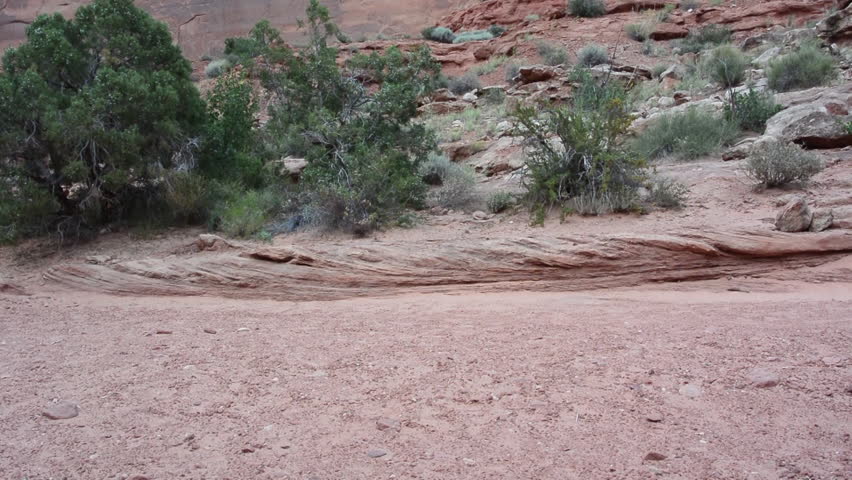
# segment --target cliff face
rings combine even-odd
[[[286,40],[298,40],[302,35],[296,31],[296,20],[302,17],[308,0],[137,0],[137,4],[168,24],[175,38],[189,58],[196,59],[203,54],[220,52],[225,38],[246,33],[260,19],[267,18],[283,32]],[[464,0],[325,0],[324,4],[329,7],[336,21],[347,34],[356,40],[361,34],[404,33],[415,35],[424,27],[432,24],[461,4]],[[79,0],[0,0],[0,50],[23,40],[26,27],[40,14],[58,12],[68,17],[81,5],[88,2]]]

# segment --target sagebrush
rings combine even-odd
[[[778,187],[793,183],[805,183],[823,169],[823,164],[818,157],[795,144],[782,141],[768,141],[756,146],[749,155],[746,168],[746,175],[767,187]]]

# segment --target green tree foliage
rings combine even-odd
[[[311,0],[307,10],[308,47],[299,53],[285,55],[282,68],[265,72],[264,83],[277,100],[271,105],[266,137],[272,139],[270,151],[277,156],[302,155],[309,161],[299,184],[304,193],[300,203],[307,220],[356,232],[364,232],[388,222],[404,208],[421,204],[426,187],[417,174],[419,164],[435,146],[433,135],[422,125],[410,122],[417,112],[417,98],[434,90],[441,69],[426,47],[411,53],[404,53],[396,48],[390,48],[384,54],[356,55],[341,69],[336,62],[337,51],[327,43],[336,30],[327,10],[315,0]]]
[[[95,0],[90,4],[80,7],[71,21],[58,14],[39,16],[27,29],[27,40],[21,47],[8,49],[3,59],[3,73],[0,77],[0,167],[7,172],[4,177],[21,179],[16,189],[38,188],[52,197],[63,225],[93,226],[128,214],[131,205],[151,191],[153,180],[164,169],[182,160],[175,152],[189,152],[186,140],[199,134],[204,120],[204,104],[190,79],[191,66],[174,44],[166,26],[135,6],[131,0]]]

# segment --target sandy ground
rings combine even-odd
[[[527,478],[852,479],[852,284],[778,284],[761,293],[728,292],[722,281],[673,289],[635,289],[566,294],[520,292],[509,294],[417,295],[380,299],[295,303],[211,299],[122,298],[63,293],[0,297],[0,479],[58,479],[181,478],[226,479]],[[50,421],[41,412],[60,400],[80,406],[77,418]],[[778,385],[761,388],[754,383],[754,370],[765,377],[777,376]],[[652,452],[665,459],[645,459]]]

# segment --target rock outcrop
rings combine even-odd
[[[807,148],[837,148],[852,145],[852,134],[847,127],[852,119],[849,112],[852,107],[852,83],[836,87],[822,87],[776,95],[776,101],[786,108],[771,118],[767,123],[765,135],[801,144]]]

